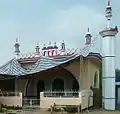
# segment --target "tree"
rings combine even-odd
[[[117,68],[116,71],[115,70],[117,77],[119,75],[120,77],[120,69]]]

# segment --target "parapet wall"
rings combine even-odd
[[[22,107],[22,93],[18,93],[17,95],[13,96],[0,96],[0,104],[2,104],[8,106],[17,106]]]
[[[47,109],[51,107],[51,105],[55,104],[53,103],[60,105],[69,105],[67,104],[72,105],[81,105],[81,109],[85,109],[86,108],[94,106],[93,105],[93,99],[92,95],[93,95],[92,91],[88,90],[86,90],[79,92],[79,93],[78,97],[54,97],[54,96],[52,97],[48,97],[44,96],[44,92],[41,92],[40,95],[40,108],[45,109]]]

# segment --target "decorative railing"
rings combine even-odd
[[[23,104],[22,102],[23,106],[22,104],[23,109],[36,108],[40,108],[40,99],[23,99]]]
[[[44,91],[44,97],[78,97],[79,95],[79,91]]]

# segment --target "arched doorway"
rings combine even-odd
[[[41,98],[40,97],[40,92],[43,92],[45,89],[45,85],[43,80],[39,80],[37,83],[37,99]]]
[[[60,78],[57,78],[53,80],[52,85],[52,91],[64,91],[64,80]]]
[[[64,80],[59,78],[55,78],[57,79],[54,79],[52,83],[52,87],[53,95],[56,96],[63,96],[64,94]]]

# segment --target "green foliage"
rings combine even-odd
[[[0,104],[0,112],[2,112],[2,104]]]
[[[117,73],[115,74],[120,76],[120,69],[116,69],[115,73],[116,72]]]

